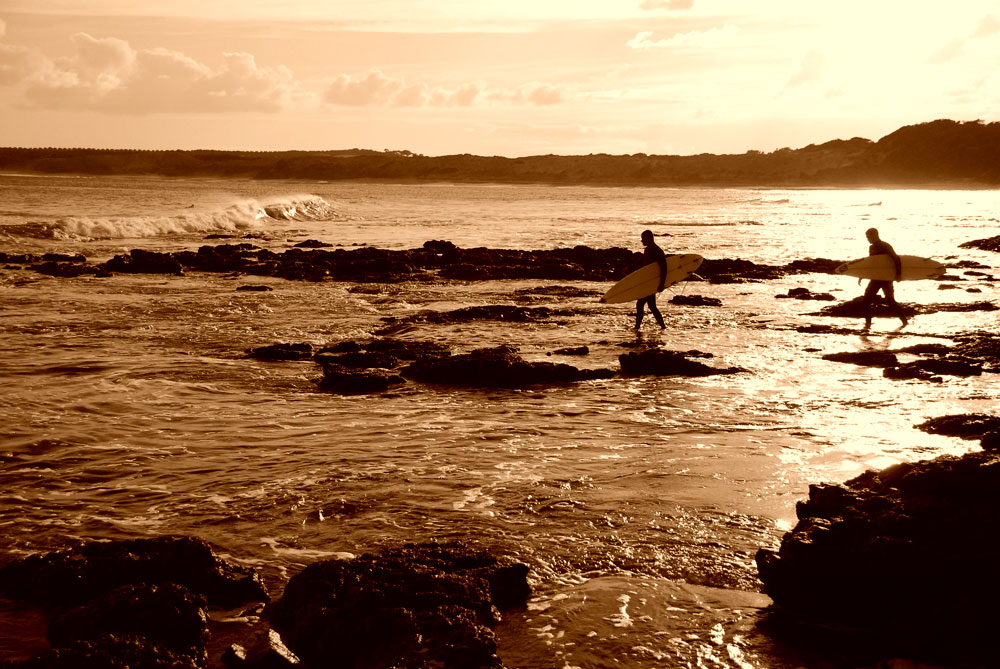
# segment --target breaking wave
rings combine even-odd
[[[94,240],[144,238],[179,235],[223,233],[241,233],[265,230],[278,223],[334,220],[340,217],[334,206],[319,196],[308,195],[291,197],[267,204],[251,199],[239,201],[221,209],[188,212],[167,216],[62,217],[50,220],[31,220],[2,226],[2,231],[11,235],[44,239],[89,241]]]

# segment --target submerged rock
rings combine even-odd
[[[253,570],[235,565],[218,557],[206,542],[192,537],[165,536],[155,538],[105,542],[91,542],[70,550],[43,555],[34,555],[13,562],[0,569],[0,591],[10,598],[50,606],[77,606],[118,587],[140,584],[157,585],[178,584],[197,594],[203,595],[209,603],[225,608],[252,601],[267,601],[267,591],[258,574]]]
[[[1000,417],[986,414],[970,413],[972,414],[959,414],[942,416],[930,419],[916,426],[916,428],[928,433],[970,439],[979,439],[989,432],[1000,429]]]
[[[10,665],[27,669],[76,669],[82,667],[200,669],[206,666],[206,643],[209,637],[207,604],[226,610],[245,603],[268,601],[267,591],[257,572],[237,566],[217,557],[205,541],[190,537],[167,536],[148,539],[88,543],[71,550],[19,559],[0,568],[0,591],[6,597],[44,609],[49,617],[47,636],[53,648],[25,661]]]
[[[623,374],[627,376],[655,375],[662,376],[691,376],[695,377],[724,374],[733,374],[747,371],[738,367],[720,368],[712,367],[690,359],[692,357],[704,357],[696,352],[680,352],[654,348],[638,352],[631,352],[620,355],[619,360]]]
[[[401,376],[384,369],[356,369],[323,361],[323,376],[318,385],[321,390],[333,392],[344,395],[355,395],[382,392],[394,386],[400,385],[406,382]]]
[[[995,236],[989,238],[974,240],[959,244],[959,248],[973,248],[997,252],[1000,252],[1000,236]]]
[[[307,360],[313,358],[313,349],[311,344],[307,343],[280,343],[252,348],[246,350],[247,357],[263,360]]]
[[[816,300],[819,301],[833,301],[836,299],[831,293],[813,293],[808,288],[802,287],[797,287],[789,290],[787,294],[779,294],[774,297],[781,299]]]
[[[168,583],[161,585],[142,584],[122,586],[98,597],[92,601],[54,618],[48,626],[47,637],[54,647],[67,647],[77,642],[94,642],[107,635],[141,637],[179,654],[204,659],[206,642],[209,636],[206,605],[203,598],[176,584]]]
[[[496,348],[479,349],[467,354],[431,359],[418,360],[401,371],[404,377],[421,382],[480,388],[520,388],[534,385],[568,383],[592,379],[609,378],[615,375],[614,370],[582,370],[570,365],[546,362],[530,363],[521,358],[512,347],[501,346]]]
[[[823,355],[822,358],[825,360],[848,363],[862,366],[877,367],[895,367],[898,363],[897,357],[894,353],[886,351],[855,351],[853,352],[840,352]]]
[[[266,613],[287,644],[308,666],[356,668],[395,667],[457,667],[502,669],[492,628],[499,620],[498,609],[524,606],[530,594],[527,565],[472,549],[460,543],[410,545],[344,561],[334,560],[312,564],[290,580],[281,599],[268,606]]]
[[[686,306],[722,306],[722,301],[717,298],[701,296],[702,295],[674,295],[669,302],[672,304]]]
[[[783,537],[779,551],[761,549],[755,557],[765,592],[773,598],[776,610],[795,620],[856,630],[885,649],[889,656],[952,663],[964,661],[994,661],[994,615],[983,615],[983,604],[1000,598],[1000,580],[992,577],[1000,555],[1000,459],[994,454],[976,453],[960,457],[947,456],[931,461],[897,465],[878,472],[870,471],[841,485],[812,485],[807,500],[797,506],[798,524]]]

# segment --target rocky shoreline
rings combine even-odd
[[[292,577],[275,600],[256,571],[222,558],[200,538],[168,537],[87,543],[63,552],[18,559],[0,567],[0,595],[45,618],[48,649],[32,658],[7,661],[0,666],[35,669],[90,666],[174,668],[231,667],[503,667],[494,630],[504,610],[525,606],[530,596],[529,567],[499,549],[482,549],[461,543],[408,544],[348,559],[317,562]],[[826,644],[832,657],[875,664],[894,658],[949,664],[993,664],[991,612],[1000,584],[992,575],[1000,552],[1000,416],[974,414],[938,417],[916,427],[929,433],[980,441],[983,451],[869,471],[841,485],[816,484],[796,509],[798,521],[776,550],[762,548],[755,557],[763,591],[775,602],[760,624],[774,639],[795,645],[805,636]],[[388,320],[372,339],[327,344],[275,343],[248,349],[245,356],[260,360],[313,362],[319,368],[318,391],[353,395],[440,384],[469,388],[520,388],[632,377],[641,374],[696,376],[753,372],[705,363],[713,354],[639,346],[618,356],[619,368],[592,369],[548,361],[530,362],[505,345],[458,354],[435,342],[395,339],[392,333],[417,325],[489,320],[518,323],[551,322],[573,313],[545,307],[489,305]],[[162,254],[138,250],[97,265],[81,257],[0,255],[0,263],[61,277],[123,273],[180,274],[197,271],[298,280],[388,284],[404,281],[521,279],[611,281],[639,255],[624,249],[567,249],[531,252],[458,248],[447,242],[428,242],[419,250],[295,248],[279,254],[246,244],[207,246],[196,252]],[[824,354],[825,360],[880,368],[888,378],[943,382],[945,377],[1000,373],[1000,336],[991,332],[971,332],[937,343],[873,352]],[[773,267],[740,260],[705,260],[698,277],[707,282],[767,281],[792,274],[831,271],[840,261],[816,258]],[[856,300],[823,307],[817,315],[860,317],[860,303]],[[993,303],[920,305],[920,312],[964,309],[996,310]],[[832,302],[832,296],[796,288],[777,298]],[[552,286],[530,290],[553,295],[591,295],[587,288]],[[701,308],[721,306],[714,298],[684,296],[687,304]],[[587,357],[588,346],[550,352],[556,355]],[[953,266],[981,279],[983,266]],[[242,290],[268,289],[244,284]]]

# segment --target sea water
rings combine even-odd
[[[758,588],[754,551],[777,546],[811,483],[844,481],[870,468],[974,450],[976,443],[922,433],[913,426],[936,415],[994,411],[1000,393],[994,377],[947,377],[941,384],[883,379],[881,370],[822,360],[826,352],[896,349],[997,326],[993,312],[942,312],[917,316],[901,331],[895,321],[878,319],[867,334],[856,320],[815,315],[824,303],[775,298],[800,285],[847,301],[863,290],[854,279],[824,274],[795,275],[767,282],[716,285],[685,281],[673,290],[720,299],[722,307],[677,306],[659,298],[668,328],[632,331],[632,306],[599,304],[606,283],[539,281],[427,281],[379,286],[204,274],[53,278],[13,264],[0,270],[0,426],[0,548],[5,560],[94,540],[180,534],[203,537],[229,559],[259,569],[275,594],[305,565],[414,541],[458,539],[516,557],[530,565],[533,597],[526,610],[507,612],[498,630],[501,657],[509,667],[791,667],[825,662],[824,650],[775,642],[760,625],[770,601]],[[1,175],[0,180],[0,252],[82,254],[95,263],[135,248],[165,252],[243,240],[279,252],[308,239],[342,247],[415,248],[432,239],[469,247],[548,249],[578,246],[640,248],[640,231],[651,228],[665,251],[776,264],[817,257],[847,260],[868,254],[863,230],[876,226],[899,253],[982,263],[979,275],[953,268],[954,280],[898,283],[897,300],[912,304],[997,302],[996,254],[958,248],[962,242],[997,235],[1000,193],[993,191],[690,189],[431,184],[427,185]],[[379,395],[342,396],[317,390],[321,369],[313,362],[265,362],[246,358],[246,349],[278,342],[323,344],[371,338],[391,318],[493,303],[553,307],[571,314],[529,325],[487,321],[409,326],[395,336],[444,343],[457,353],[504,344],[516,346],[523,358],[616,369],[618,356],[638,344],[713,353],[710,365],[748,370],[730,376],[620,378],[521,390],[472,390],[409,384]],[[5,620],[0,655],[21,656],[37,645],[21,620]],[[593,295],[563,298],[517,291],[559,284],[592,289]],[[858,329],[853,334],[805,334],[796,328],[817,323]],[[557,349],[587,345],[586,357],[553,355]],[[268,285],[271,292],[236,292],[245,283]]]

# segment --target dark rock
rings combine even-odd
[[[253,570],[232,564],[216,556],[207,543],[194,537],[165,536],[155,538],[105,542],[91,542],[63,552],[30,556],[11,563],[0,569],[0,591],[10,598],[51,606],[77,606],[118,587],[137,584],[162,585],[173,583],[183,586],[193,593],[203,595],[210,604],[226,608],[247,602],[267,600],[267,592],[258,574]]]
[[[956,339],[957,343],[951,352],[955,355],[977,360],[983,363],[991,365],[994,369],[1000,368],[1000,337],[992,333],[973,333]]]
[[[698,377],[703,376],[740,373],[746,371],[737,367],[723,368],[715,368],[690,359],[691,354],[654,348],[638,352],[632,352],[621,354],[619,360],[623,374],[627,376],[655,375],[664,376],[669,376],[673,375]]]
[[[383,369],[392,369],[398,366],[400,360],[389,353],[374,351],[338,353],[319,352],[314,357],[315,361],[323,365],[332,364],[337,366],[355,369],[370,369],[374,368]]]
[[[863,366],[887,368],[896,366],[898,361],[894,353],[886,351],[858,351],[854,352],[840,352],[823,355],[822,358],[826,360],[849,363]]]
[[[779,551],[761,549],[756,556],[759,574],[778,611],[799,620],[839,628],[839,638],[844,639],[844,629],[862,631],[886,650],[887,656],[956,664],[996,659],[991,637],[995,626],[992,615],[983,615],[982,602],[994,601],[1000,594],[1000,580],[991,577],[975,578],[975,586],[962,586],[962,575],[992,575],[1000,555],[1000,460],[995,454],[975,453],[960,457],[943,457],[932,461],[898,465],[879,472],[870,471],[840,486],[810,486],[809,500],[797,508],[799,523],[783,537]]]
[[[64,262],[48,261],[33,266],[32,269],[38,273],[61,278],[72,278],[87,274],[93,275],[99,271],[97,267],[91,266],[81,262]]]
[[[262,360],[307,360],[313,357],[313,349],[311,344],[307,343],[275,343],[275,344],[247,349],[247,357]]]
[[[42,256],[34,254],[9,254],[4,252],[0,252],[0,262],[18,264],[31,264],[39,262],[42,260]]]
[[[1000,452],[1000,428],[985,433],[981,438],[981,446],[984,451],[995,453]]]
[[[886,374],[887,378],[922,378],[921,374],[933,376],[943,375],[958,376],[978,376],[982,374],[981,366],[958,360],[938,359],[930,359],[928,360],[920,360],[900,365],[897,370],[894,370],[892,375]],[[908,375],[915,372],[914,376]]]
[[[272,286],[262,285],[241,285],[236,287],[236,291],[259,292],[269,292],[273,290]]]
[[[7,669],[204,669],[205,665],[201,658],[174,652],[164,646],[140,637],[106,635],[94,641],[75,642],[67,647],[49,650],[29,660],[2,664]]]
[[[722,306],[722,302],[719,298],[706,297],[699,295],[683,295],[679,294],[673,296],[670,301],[671,304],[689,306]]]
[[[803,273],[817,273],[834,274],[836,269],[846,261],[821,258],[809,258],[794,261],[785,265],[783,269],[788,273],[792,274]]]
[[[201,658],[205,657],[205,643],[209,636],[205,599],[172,582],[160,585],[126,585],[103,594],[92,601],[56,617],[49,624],[47,636],[53,647],[66,647],[78,641],[95,641],[106,635],[117,637],[129,636],[140,637],[161,645],[174,652]]]
[[[837,298],[828,293],[813,293],[807,288],[799,287],[790,289],[787,294],[782,295],[780,294],[774,297],[781,299],[816,300],[817,301],[833,301]]]
[[[500,620],[497,609],[525,605],[530,594],[526,565],[472,550],[459,543],[411,545],[377,555],[367,554],[348,561],[328,561],[311,565],[290,580],[281,599],[269,606],[266,613],[287,644],[309,666],[356,668],[401,667],[457,667],[501,669],[492,627]]]
[[[518,355],[515,349],[503,346],[489,349],[479,349],[467,354],[431,359],[418,360],[402,371],[404,377],[421,382],[480,388],[502,387],[507,388],[520,388],[535,385],[567,383],[600,378],[609,378],[615,374],[610,370],[582,370],[569,365],[545,362],[529,363]]]
[[[547,307],[528,307],[508,305],[487,305],[466,307],[446,312],[436,311],[424,311],[403,319],[390,318],[382,319],[386,322],[395,325],[402,323],[409,324],[417,323],[452,324],[483,320],[491,320],[516,323],[543,322],[557,315],[566,315],[572,312],[551,309]]]
[[[842,317],[865,318],[866,310],[861,296],[848,301],[822,308],[816,315]],[[885,303],[880,295],[872,304],[871,313],[874,318],[885,317],[899,318],[897,311]],[[910,305],[900,304],[903,314],[910,317],[918,313],[917,309]]]
[[[554,285],[550,286],[517,289],[513,292],[516,297],[535,296],[543,296],[567,298],[572,298],[595,297],[601,294],[599,291],[571,286],[564,286]]]
[[[315,358],[318,362],[331,359],[335,354],[358,353],[364,351],[369,354],[389,356],[398,360],[414,360],[425,358],[447,356],[450,348],[437,342],[425,341],[411,341],[387,337],[373,339],[365,342],[344,341],[324,346],[316,353]],[[388,363],[388,357],[384,359]],[[336,358],[331,361],[336,362]]]
[[[899,380],[918,380],[942,383],[943,379],[921,368],[911,365],[905,365],[897,367],[887,368],[883,372],[883,378]]]
[[[334,245],[326,243],[313,239],[309,239],[292,245],[296,248],[328,248]]]
[[[986,433],[996,430],[1000,430],[1000,416],[994,416],[986,414],[958,414],[943,416],[931,419],[917,425],[916,428],[928,433],[970,439],[981,439]]]
[[[324,377],[319,381],[319,389],[346,395],[355,395],[382,392],[394,386],[404,384],[406,380],[399,375],[378,369],[353,369],[333,364],[323,364]]]
[[[975,240],[959,244],[959,248],[972,248],[997,252],[1000,252],[1000,235],[988,238]]]
[[[139,249],[133,249],[130,253],[122,256],[115,256],[104,264],[103,269],[110,271],[122,273],[142,273],[183,275],[182,265],[174,258],[170,254],[147,251]]]
[[[222,657],[223,664],[229,669],[284,669],[301,666],[300,660],[283,642],[279,634],[273,630],[267,630],[244,644],[232,644],[224,653]]]
[[[556,355],[575,356],[584,356],[589,355],[590,351],[589,347],[585,345],[577,347],[567,347],[558,349],[550,353]]]

